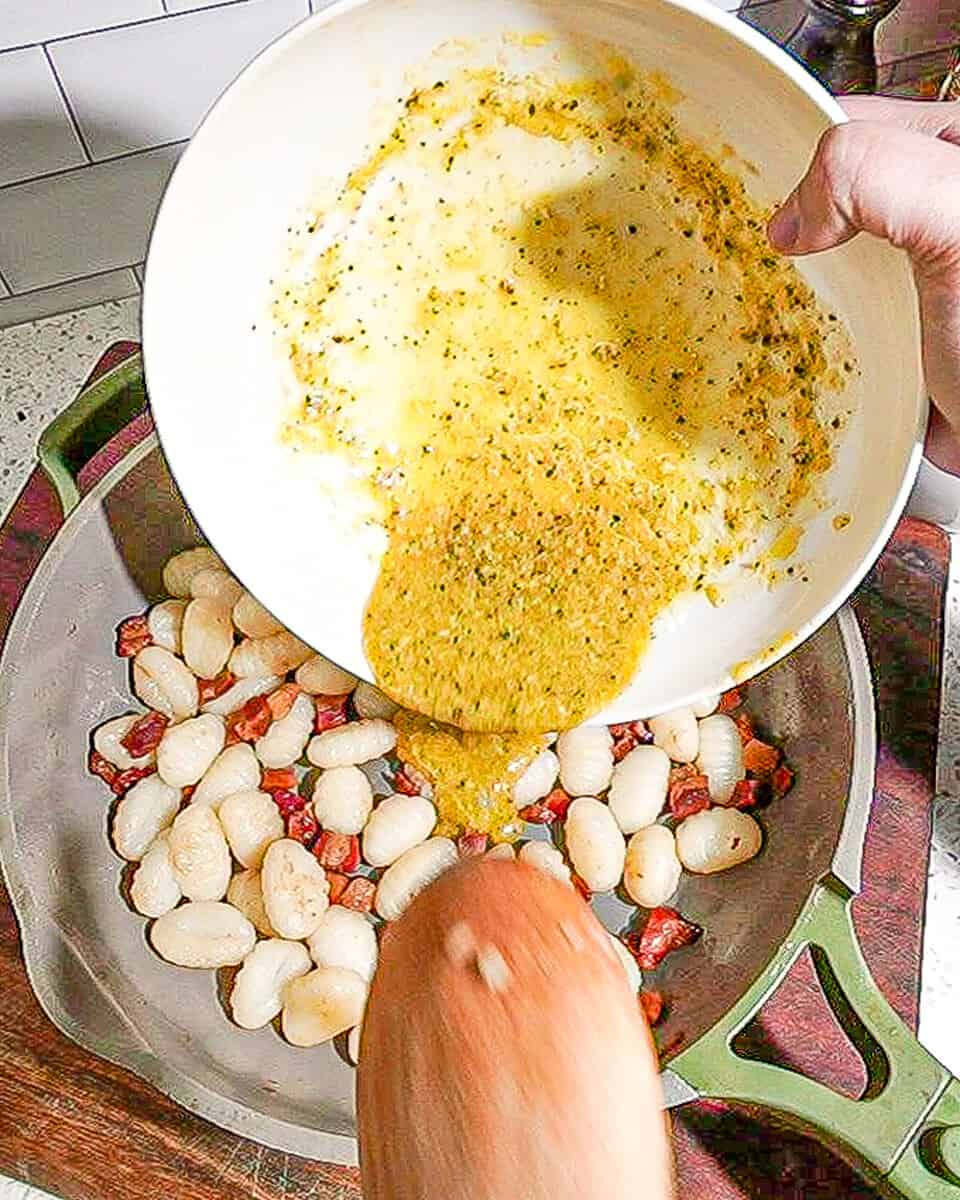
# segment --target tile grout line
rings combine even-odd
[[[181,138],[97,159],[93,157],[86,163],[71,167],[44,172],[24,179],[16,180],[0,185],[0,193],[13,188],[36,182],[74,174],[85,171],[90,167],[105,165],[166,149],[186,145],[189,139]]]
[[[47,46],[43,44],[42,51],[64,104],[75,133],[88,164],[93,163],[93,158],[74,110],[58,74]]]
[[[5,300],[19,300],[29,298],[54,289],[92,281],[121,271],[130,271],[133,275],[139,291],[140,287],[134,268],[140,265],[141,259],[136,262],[118,265],[101,271],[96,271],[82,275],[75,276],[69,279],[28,289],[24,291],[15,291],[0,273],[0,280],[7,286],[10,296],[0,297],[0,312]]]
[[[144,25],[155,24],[168,18],[186,17],[207,11],[223,9],[242,3],[246,3],[250,0],[219,0],[200,9],[188,9],[181,12],[171,12],[166,6],[168,0],[160,0],[162,11],[156,14],[131,20],[123,20],[110,25],[78,29],[73,32],[59,34],[52,37],[0,47],[0,55],[41,45],[49,46],[89,36],[108,33],[121,29],[129,29]]]
[[[119,29],[128,29],[156,24],[165,20],[193,16],[200,13],[225,9],[240,3],[246,3],[248,0],[218,0],[199,9],[189,9],[178,12],[171,12],[166,6],[166,0],[160,0],[163,9],[160,13],[130,21],[124,21],[108,26],[92,28],[58,36],[47,40],[47,44],[51,45],[95,35],[109,33]]]

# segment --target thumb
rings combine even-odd
[[[770,222],[769,233],[773,246],[789,254],[808,254],[842,244],[862,230],[907,251],[911,257],[919,295],[926,383],[930,394],[956,434],[960,438],[960,147],[943,140],[944,132],[934,136],[890,125],[858,120],[829,129],[822,138],[806,176]]]
[[[854,121],[831,128],[823,135],[806,176],[771,220],[769,236],[775,248],[790,254],[812,253],[840,245],[862,230],[908,251],[918,269],[960,262],[960,149],[948,142],[910,130],[870,121]]]

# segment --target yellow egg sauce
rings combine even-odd
[[[731,675],[736,683],[743,683],[748,681],[780,657],[788,645],[795,640],[796,634],[792,631],[788,631],[754,658],[734,664],[731,668]]]
[[[771,559],[782,560],[792,557],[797,549],[803,533],[802,526],[792,525],[783,529],[777,536],[767,550],[767,554]]]
[[[765,236],[766,214],[751,200],[726,150],[708,151],[680,132],[669,87],[610,53],[594,69],[569,80],[497,70],[455,70],[399,99],[390,129],[307,226],[309,252],[279,290],[275,311],[302,399],[284,431],[288,441],[347,455],[376,494],[388,542],[365,616],[365,645],[379,685],[399,703],[467,731],[535,731],[572,727],[616,697],[636,673],[658,615],[685,593],[706,590],[716,604],[725,593],[718,581],[732,563],[763,572],[763,536],[774,537],[777,558],[793,552],[799,539],[798,508],[833,461],[845,372],[854,369],[847,335],[790,263],[773,255]],[[443,821],[499,830],[509,821],[507,768],[538,740],[476,742],[436,728],[410,727],[400,738],[449,803]],[[495,814],[478,826],[481,803]]]
[[[439,821],[434,833],[438,836],[455,836],[464,830],[488,833],[494,842],[513,841],[519,836],[523,825],[511,797],[512,785],[532,759],[547,746],[549,739],[545,735],[480,733],[465,732],[433,721],[412,712],[401,710],[394,719],[398,734],[397,754],[402,761],[413,765],[430,780]]]

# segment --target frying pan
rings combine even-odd
[[[120,864],[107,842],[103,787],[83,770],[91,727],[130,707],[126,665],[112,654],[112,627],[161,593],[161,566],[168,555],[198,538],[153,437],[148,434],[79,500],[76,476],[85,462],[145,401],[139,358],[134,356],[95,383],[43,435],[39,455],[62,501],[65,521],[22,597],[0,660],[0,860],[19,923],[27,969],[39,1002],[55,1025],[86,1048],[139,1074],[185,1107],[239,1134],[289,1152],[339,1162],[354,1162],[352,1071],[329,1044],[308,1053],[285,1045],[272,1030],[242,1032],[224,1018],[213,973],[179,971],[159,961],[147,947],[143,921],[127,908],[119,893]],[[707,931],[697,946],[670,957],[650,982],[672,998],[662,1042],[674,1046],[662,1076],[667,1105],[704,1097],[760,1103],[809,1128],[860,1167],[887,1194],[929,1200],[960,1197],[960,1084],[914,1040],[874,985],[855,939],[849,905],[860,884],[861,855],[874,779],[874,710],[869,667],[855,617],[845,607],[813,637],[751,685],[751,698],[798,771],[790,799],[767,813],[765,851],[733,876],[685,877],[676,903]],[[869,1066],[870,1086],[859,1101],[779,1067],[738,1057],[731,1044],[808,946],[830,1006]],[[630,910],[607,900],[599,914],[616,931],[625,928]]]
[[[373,532],[357,530],[342,490],[332,494],[317,487],[316,455],[293,454],[277,440],[286,375],[271,334],[269,283],[283,266],[290,227],[326,181],[340,182],[389,129],[398,102],[415,82],[430,84],[464,64],[555,74],[554,50],[565,47],[586,70],[601,70],[589,39],[602,39],[644,68],[660,71],[684,94],[676,110],[679,125],[705,147],[733,146],[741,161],[728,160],[761,205],[779,202],[802,176],[820,134],[845,118],[839,106],[801,66],[761,34],[704,0],[483,0],[338,0],[281,38],[250,65],[211,110],[176,168],[159,211],[146,266],[143,323],[146,370],[158,432],[178,485],[207,536],[241,580],[295,633],[362,678],[372,678],[362,643],[362,617],[384,544]],[[797,559],[808,568],[773,590],[749,582],[718,608],[702,592],[670,608],[630,687],[593,720],[606,723],[659,712],[731,685],[735,663],[756,671],[793,649],[847,599],[888,540],[918,470],[927,413],[920,372],[916,303],[906,257],[883,242],[861,236],[839,250],[800,261],[799,269],[850,327],[863,371],[860,402],[823,489],[834,505],[807,523]],[[538,170],[536,138],[523,142],[522,164],[532,196],[581,185]],[[838,533],[831,521],[836,513],[852,514],[852,523]],[[550,35],[545,47],[534,37],[503,39],[504,33]],[[249,484],[269,480],[252,503]]]

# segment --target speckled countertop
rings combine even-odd
[[[0,330],[0,513],[5,513],[36,461],[36,442],[41,431],[73,398],[102,351],[113,341],[139,337],[139,298],[105,303],[85,310]]]
[[[114,341],[139,336],[139,301],[133,299],[99,305],[85,310],[0,331],[0,515],[6,511],[35,462],[36,440],[42,429],[72,399],[102,350]],[[937,804],[927,906],[920,1027],[920,1039],[946,1065],[960,1075],[960,1037],[956,1017],[956,988],[960,975],[960,797],[960,542],[955,539],[947,613],[946,673],[937,787],[941,797]],[[45,1194],[0,1177],[0,1200],[42,1200]]]

